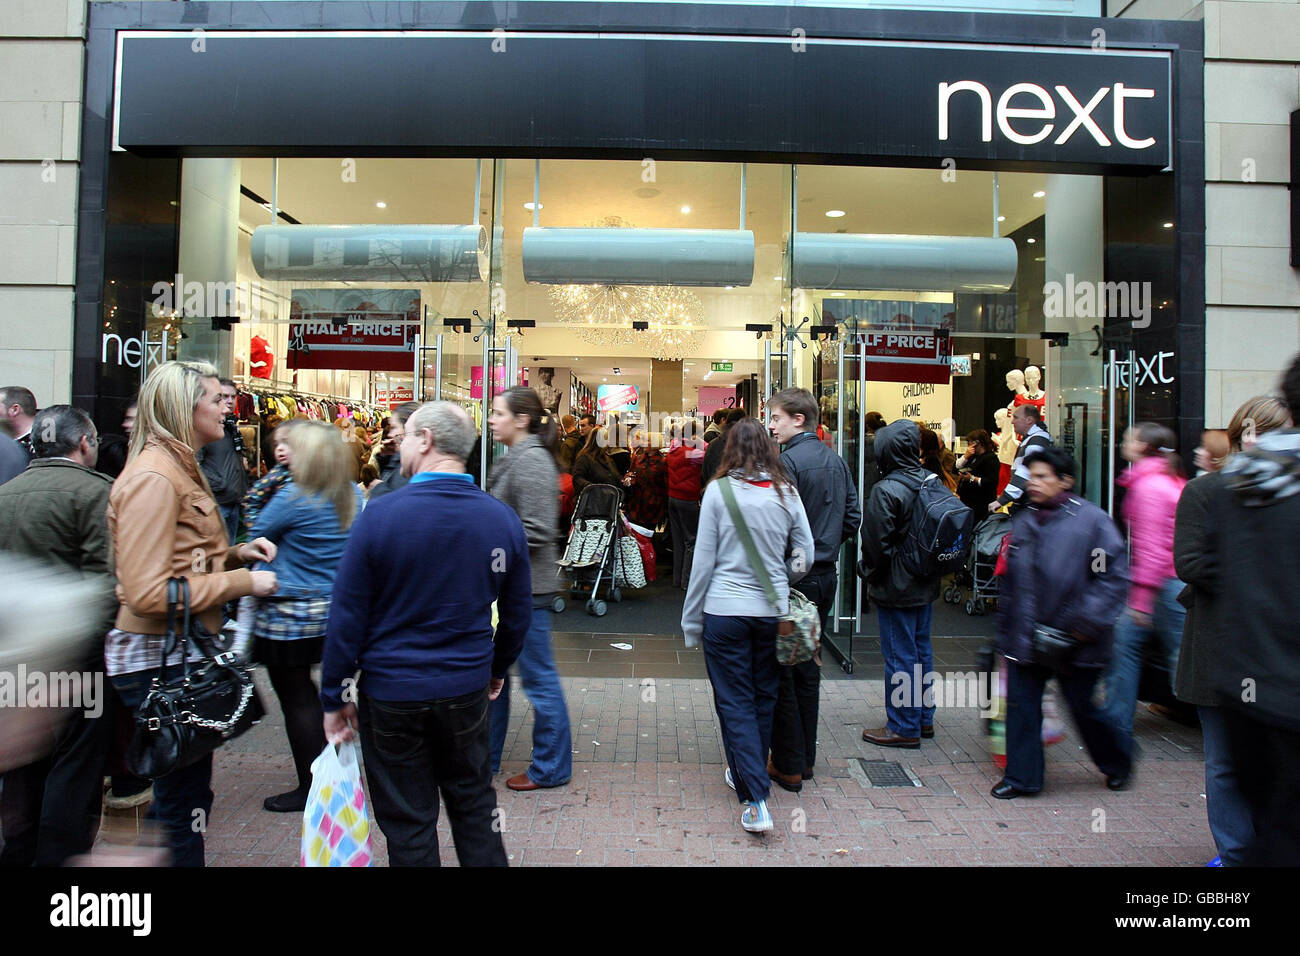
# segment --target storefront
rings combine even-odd
[[[665,4],[238,3],[91,7],[87,60],[74,397],[109,425],[151,364],[170,356],[210,358],[246,384],[376,407],[409,395],[457,399],[480,418],[493,393],[522,380],[553,393],[561,411],[616,410],[654,430],[654,415],[702,413],[730,401],[760,412],[764,397],[788,383],[813,389],[840,452],[855,461],[866,412],[924,420],[951,440],[997,426],[996,411],[1019,401],[1041,401],[1051,432],[1079,458],[1086,497],[1109,505],[1118,435],[1131,419],[1163,420],[1192,448],[1204,416],[1204,208],[1201,24],[1057,17]],[[841,617],[859,614],[850,596]]]

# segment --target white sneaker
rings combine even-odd
[[[737,789],[729,767],[726,767],[724,778],[728,787],[734,791]]]
[[[752,801],[747,803],[746,807],[741,816],[742,827],[749,832],[768,832],[774,830],[774,825],[765,801]]]

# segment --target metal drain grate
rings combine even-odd
[[[890,761],[855,758],[865,774],[870,786],[878,788],[897,787],[921,787],[920,780],[914,776],[910,770],[899,763]]]

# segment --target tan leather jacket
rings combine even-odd
[[[190,583],[191,608],[214,634],[221,626],[221,603],[252,593],[251,572],[241,566],[242,562],[228,542],[222,518],[206,482],[202,478],[192,450],[178,443],[154,440],[124,469],[113,485],[108,505],[108,521],[116,564],[118,600],[122,603],[115,625],[123,631],[146,634],[166,633],[167,583],[170,577],[187,577]]]

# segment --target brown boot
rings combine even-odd
[[[783,774],[778,771],[769,756],[767,764],[767,771],[771,779],[784,789],[790,792],[799,793],[802,788],[802,779],[800,774]]]
[[[875,729],[867,729],[863,731],[862,736],[863,740],[883,747],[893,747],[911,749],[918,749],[920,745],[920,738],[912,737],[903,737],[895,734],[886,727]]]

